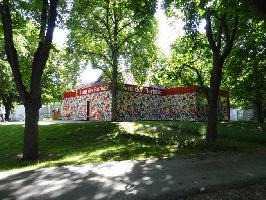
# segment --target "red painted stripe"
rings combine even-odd
[[[76,92],[74,91],[75,92],[71,91],[73,92],[65,92],[64,94],[64,98],[67,98],[76,97]]]
[[[112,90],[111,89],[110,84],[102,84],[100,85],[96,85],[83,88],[78,89],[77,92],[77,96],[80,96],[90,94],[101,92],[108,91]]]
[[[195,93],[197,91],[197,87],[193,86],[191,87],[180,87],[170,88],[162,89],[162,95],[164,96],[169,95],[182,94],[191,93]]]
[[[138,93],[146,94],[155,95],[161,95],[162,90],[158,88],[154,87],[146,87],[134,85],[129,84],[125,84],[121,87],[121,91],[131,92]]]

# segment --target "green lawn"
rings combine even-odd
[[[0,171],[27,167],[32,168],[36,168],[74,164],[101,162],[115,160],[138,159],[169,156],[193,154],[212,151],[218,151],[262,148],[266,147],[266,125],[262,125],[254,122],[223,122],[219,123],[219,139],[215,145],[205,145],[206,124],[202,122],[153,121],[139,121],[137,122],[122,122],[118,123],[106,122],[93,122],[77,124],[64,124],[46,125],[40,126],[39,141],[40,160],[32,162],[24,162],[17,158],[21,155],[22,149],[23,129],[23,125],[4,125],[0,126]]]

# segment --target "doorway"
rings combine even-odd
[[[87,101],[87,119],[89,122],[90,118],[90,101]]]

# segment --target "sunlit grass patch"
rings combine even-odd
[[[263,148],[266,143],[266,136],[265,125],[253,123],[228,122],[220,123],[217,144],[205,144],[206,130],[206,123],[199,122],[161,121],[137,121],[135,122],[94,122],[74,124],[56,124],[43,126],[39,126],[39,147],[40,157],[38,161],[24,162],[18,159],[16,155],[21,155],[22,151],[23,137],[23,125],[18,125],[0,126],[0,170],[6,170],[22,168],[38,168],[74,164],[93,163],[111,161],[165,157],[169,157],[177,155],[192,154],[211,151],[217,151],[234,150],[256,148]]]

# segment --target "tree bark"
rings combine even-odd
[[[256,117],[258,122],[260,123],[264,123],[264,114],[263,109],[262,100],[263,99],[259,98],[259,96],[256,96],[254,101],[256,112]]]
[[[111,120],[113,121],[117,121],[117,113],[118,89],[118,59],[119,55],[118,48],[119,50],[118,37],[118,25],[119,21],[117,18],[116,12],[115,11],[113,15],[114,23],[114,28],[113,32],[114,36],[113,44],[111,48],[112,52],[112,91],[111,89],[112,95],[112,104],[111,113],[112,111]]]
[[[265,23],[266,25],[266,4],[265,0],[249,0],[249,4],[252,9],[254,9],[257,15],[263,17]]]
[[[34,105],[27,105],[29,106],[25,106],[25,112],[26,116],[25,121],[24,138],[23,155],[23,159],[26,160],[34,160],[38,158],[38,127],[39,113],[39,109]]]
[[[112,69],[112,87],[111,91],[112,95],[112,104],[111,113],[112,111],[111,117],[111,121],[117,121],[117,106],[118,102],[117,104],[118,92],[118,63],[116,55],[113,60],[114,61]]]
[[[5,121],[10,121],[10,114],[12,106],[12,101],[5,101],[3,102],[5,109]]]
[[[208,121],[207,134],[206,138],[207,142],[215,142],[217,138],[217,120],[218,122],[217,111],[218,107],[217,103],[219,92],[219,88],[221,84],[222,74],[222,69],[223,65],[222,61],[221,61],[216,58],[214,58],[213,64],[213,68],[211,73],[210,86],[209,92],[208,95]]]
[[[236,37],[236,33],[238,25],[239,17],[237,16],[235,17],[233,26],[230,34],[227,24],[227,18],[226,14],[222,14],[220,20],[220,24],[217,38],[214,37],[212,30],[212,24],[211,17],[207,14],[205,18],[206,22],[206,27],[205,25],[207,39],[213,55],[212,56],[213,60],[211,73],[210,84],[210,88],[208,94],[208,123],[206,141],[212,143],[216,141],[217,137],[217,107],[218,109],[217,103],[222,77],[222,70],[224,63],[226,59],[229,55],[233,47],[233,44]],[[226,36],[225,37],[225,46],[226,47],[222,48],[222,35]]]

